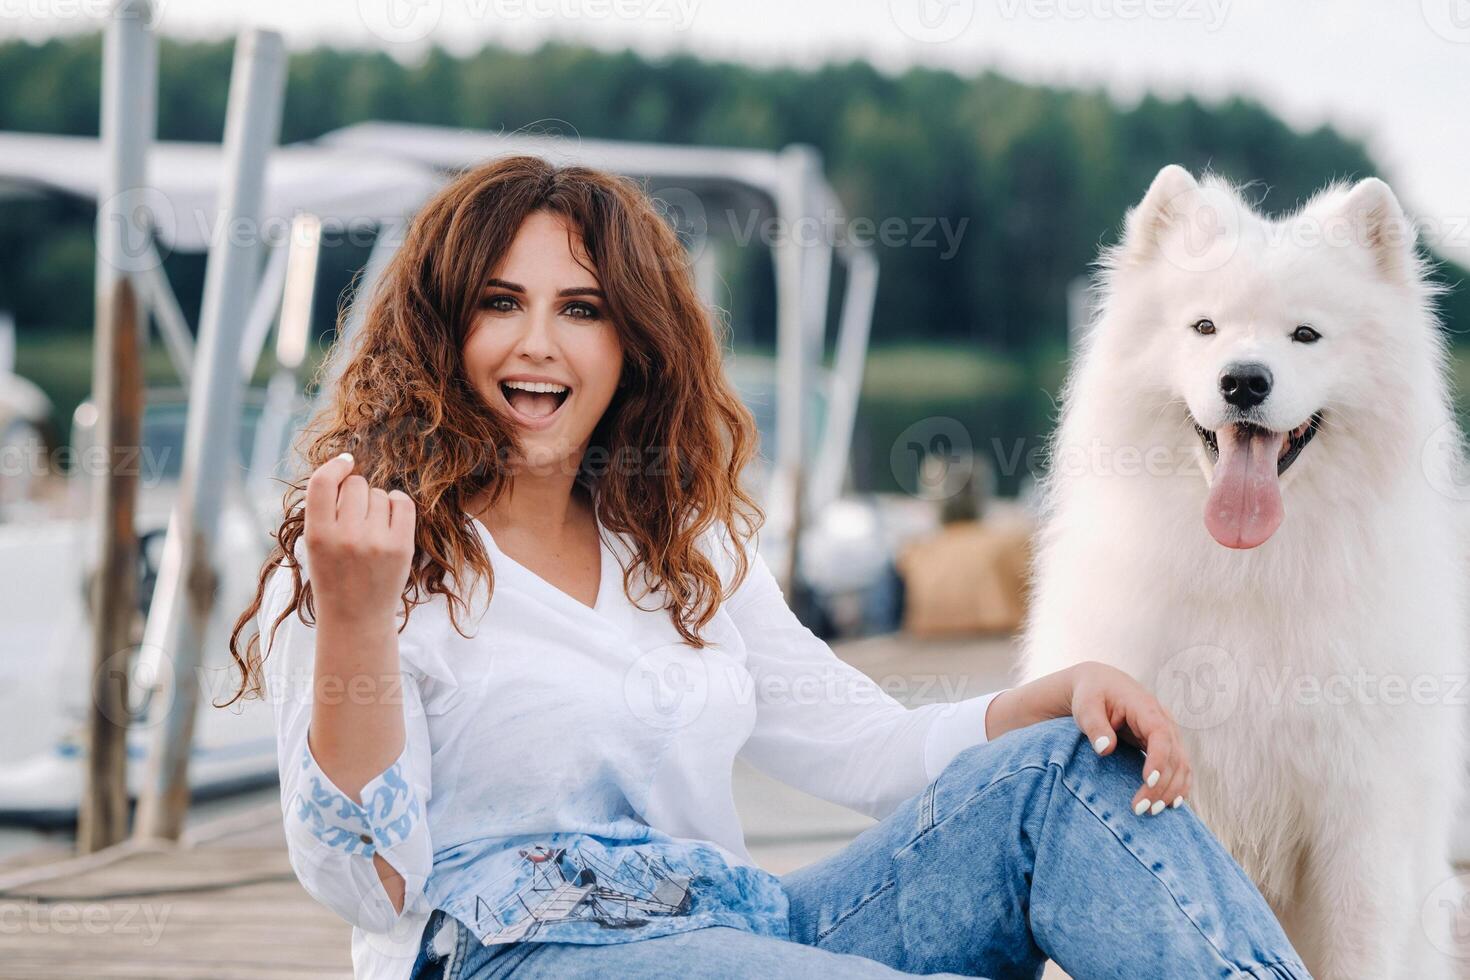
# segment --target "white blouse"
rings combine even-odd
[[[615,942],[717,923],[782,934],[785,908],[777,879],[756,867],[747,851],[731,788],[736,757],[801,790],[880,819],[932,780],[961,749],[986,741],[985,712],[998,691],[958,702],[906,708],[797,621],[752,542],[750,574],[702,631],[704,650],[686,645],[653,595],[622,588],[632,544],[602,527],[600,588],[594,607],[574,599],[501,552],[482,522],[470,521],[486,548],[495,575],[492,597],[476,582],[461,635],[452,628],[443,596],[414,608],[398,642],[407,745],[398,759],[351,800],[322,773],[308,746],[315,633],[293,613],[270,641],[270,626],[290,598],[290,573],[272,573],[257,621],[265,651],[266,692],[275,713],[284,820],[290,860],[306,891],[354,925],[352,949],[356,977],[388,980],[408,978],[429,913],[441,907],[463,921],[486,943],[533,939]],[[377,852],[406,879],[404,911],[396,914],[372,864]],[[709,535],[704,547],[726,582],[733,566],[721,536]],[[305,547],[296,552],[307,576]]]

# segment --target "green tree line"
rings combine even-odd
[[[878,244],[883,271],[873,341],[965,343],[1013,355],[1065,343],[1066,284],[1086,270],[1161,165],[1171,162],[1249,182],[1267,210],[1289,210],[1330,179],[1369,176],[1377,171],[1362,145],[1328,127],[1297,132],[1259,104],[1239,97],[1216,103],[1151,97],[1123,106],[1099,91],[1023,84],[989,71],[968,76],[920,67],[891,75],[858,60],[808,69],[752,67],[682,56],[656,58],[550,43],[529,52],[489,46],[462,58],[437,49],[410,65],[378,52],[318,48],[291,55],[282,140],[306,140],[351,123],[377,118],[504,131],[526,127],[591,137],[765,148],[798,142],[815,145],[849,213],[875,223],[945,220],[963,231],[955,248]],[[87,328],[90,324],[91,211],[81,202],[30,199],[0,203],[0,307],[14,311],[23,329]],[[87,135],[97,133],[101,37],[83,36],[39,42],[0,43],[0,129]],[[160,51],[159,138],[216,141],[221,135],[233,42],[164,41]],[[1457,333],[1470,318],[1458,267],[1438,270],[1455,286],[1443,303],[1446,320]],[[179,269],[183,305],[196,308],[201,266]]]

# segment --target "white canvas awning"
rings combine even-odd
[[[243,230],[270,242],[282,237],[294,214],[304,211],[320,216],[329,230],[335,225],[376,225],[410,216],[442,180],[425,167],[385,153],[369,155],[315,144],[294,144],[278,148],[269,158],[262,228]],[[206,250],[218,221],[218,197],[225,161],[219,144],[158,142],[148,150],[148,187],[137,195],[136,204],[147,208],[163,248],[197,253]],[[104,177],[104,148],[98,138],[0,132],[0,197],[40,193],[57,193],[96,202]]]

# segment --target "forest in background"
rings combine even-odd
[[[816,146],[850,216],[911,222],[968,219],[955,250],[936,232],[934,246],[878,244],[883,273],[873,341],[960,341],[1009,352],[1065,339],[1065,285],[1085,270],[1162,164],[1174,162],[1249,182],[1267,210],[1289,210],[1330,179],[1369,176],[1378,172],[1362,146],[1327,127],[1298,133],[1260,105],[1240,98],[1208,105],[1191,98],[1120,106],[1099,92],[1024,85],[988,71],[971,77],[919,67],[891,76],[859,61],[807,69],[762,69],[679,56],[662,59],[551,43],[529,52],[490,46],[463,58],[434,48],[417,64],[404,64],[380,52],[318,48],[292,54],[281,141],[307,140],[350,123],[379,119],[497,130],[529,129],[588,137],[775,149],[797,142]],[[48,201],[0,204],[0,302],[27,328],[90,325],[90,218],[82,209]],[[99,35],[0,44],[0,129],[82,135],[98,132]],[[217,141],[221,135],[233,41],[185,43],[165,39],[160,53],[159,139]],[[1444,308],[1452,327],[1466,324],[1470,307],[1458,290]]]
[[[968,76],[920,67],[889,75],[859,60],[810,68],[758,68],[682,55],[657,58],[552,42],[530,51],[488,46],[462,57],[435,48],[411,65],[374,51],[315,48],[291,55],[281,140],[307,140],[354,122],[386,120],[588,137],[774,149],[796,142],[815,146],[850,218],[897,219],[910,229],[935,220],[961,232],[951,246],[937,231],[932,244],[875,242],[882,271],[862,422],[868,427],[854,451],[881,472],[888,439],[910,419],[950,413],[973,427],[976,439],[1045,436],[1066,357],[1066,287],[1088,269],[1161,165],[1172,162],[1250,184],[1250,193],[1270,213],[1291,210],[1328,181],[1375,175],[1378,171],[1362,145],[1329,127],[1298,132],[1257,102],[1235,97],[1218,103],[1151,97],[1124,106],[1099,91],[1024,84],[987,70]],[[46,197],[0,200],[0,308],[16,315],[23,367],[66,408],[85,393],[86,364],[74,364],[92,325],[93,210],[88,203]],[[78,135],[97,134],[101,35],[0,43],[0,129]],[[166,40],[161,45],[158,137],[167,140],[219,141],[234,43]],[[324,276],[340,285],[319,291],[318,326],[329,331],[341,288],[366,251],[345,246],[324,250]],[[1459,268],[1442,264],[1436,273],[1453,286],[1441,302],[1444,321],[1455,336],[1470,326],[1470,305]],[[168,270],[186,313],[196,314],[203,277],[201,257],[171,256]],[[770,325],[769,286],[753,276],[730,317]]]

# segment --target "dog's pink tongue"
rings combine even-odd
[[[1205,525],[1216,541],[1227,547],[1244,549],[1257,547],[1267,540],[1280,525],[1283,515],[1277,468],[1281,437],[1258,429],[1242,430],[1240,426],[1226,425],[1216,433],[1219,453],[1206,506]]]

